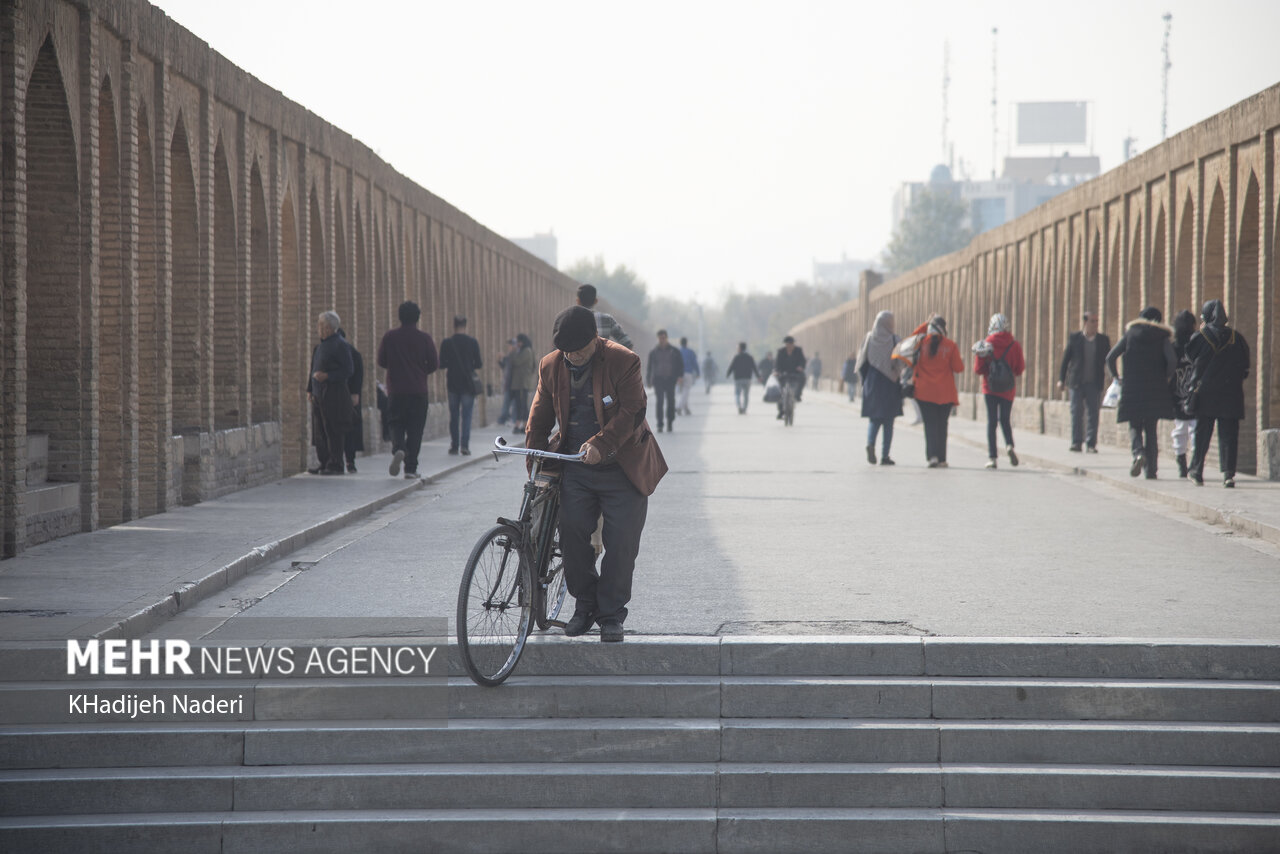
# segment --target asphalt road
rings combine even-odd
[[[671,470],[651,500],[626,629],[642,634],[917,634],[968,636],[1111,636],[1165,638],[1275,638],[1280,628],[1274,605],[1280,592],[1280,554],[1273,546],[1195,521],[1102,484],[1029,466],[984,470],[985,452],[952,442],[949,469],[929,470],[923,463],[923,434],[899,419],[892,467],[868,466],[864,452],[866,424],[853,407],[830,396],[801,403],[794,427],[784,427],[756,390],[749,414],[737,415],[730,386],[718,385],[709,396],[693,394],[695,412],[659,438]],[[452,618],[462,566],[473,543],[499,516],[516,514],[524,466],[509,459],[481,463],[246,579],[183,614],[162,631],[172,635],[185,620],[234,617],[420,616]]]

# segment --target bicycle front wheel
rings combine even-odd
[[[485,534],[474,547],[466,564],[459,591],[456,620],[457,639],[460,659],[469,676],[478,684],[491,687],[500,684],[514,670],[531,627],[533,590],[529,561],[523,558],[519,532],[509,525],[498,525]]]

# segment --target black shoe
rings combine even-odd
[[[1235,484],[1234,475],[1226,475],[1224,478],[1224,488],[1234,488]]]
[[[471,453],[468,447],[463,447],[460,452],[463,455],[469,456]]]
[[[891,458],[886,455],[881,457],[879,464],[883,466],[892,466],[896,464]]]
[[[594,621],[593,617],[589,612],[581,611],[577,611],[566,625],[564,631],[565,636],[574,637],[582,635],[592,628]]]
[[[1145,457],[1140,455],[1134,457],[1129,471],[1130,477],[1136,477],[1141,474],[1145,465]]]
[[[347,473],[353,474],[357,473],[357,469],[354,462],[348,462],[346,468]]]
[[[1019,459],[1016,454],[1013,446],[1009,446],[1007,450],[1009,460],[1011,465],[1015,467],[1019,466]]]
[[[784,416],[782,412],[780,410],[776,416],[776,420],[782,420]]]
[[[448,451],[448,455],[458,455],[459,451],[457,447],[451,447]]]
[[[1078,453],[1082,452],[1082,448],[1079,444],[1074,444],[1069,447],[1069,451],[1072,452]]]
[[[602,642],[609,642],[613,643],[620,642],[624,640],[625,635],[622,623],[616,620],[609,620],[601,624],[601,630],[600,634]]]
[[[307,469],[308,473],[314,475],[318,475],[322,474],[323,470],[320,466]]]
[[[320,472],[321,475],[328,476],[332,476],[343,475],[344,473],[342,469],[334,469],[326,468]]]
[[[1157,479],[1157,475],[1155,471],[1149,471],[1145,474],[1146,479],[1155,480]]]
[[[867,445],[866,448],[867,460],[869,464],[875,465],[877,462],[876,457],[874,451],[874,447],[871,445]]]
[[[405,457],[405,452],[402,450],[397,450],[393,455],[393,457],[389,467],[389,474],[392,476],[398,476],[401,470],[401,466]]]
[[[673,423],[668,423],[667,427],[667,431],[668,433],[673,432]]]
[[[1197,470],[1191,470],[1189,473],[1190,478],[1196,486],[1203,486],[1204,482],[1202,472]]]
[[[1179,472],[1179,478],[1186,478],[1189,471],[1187,455],[1184,453],[1176,455],[1176,460]]]
[[[1090,445],[1086,447],[1086,452],[1092,454],[1097,454],[1098,452],[1096,446]]]

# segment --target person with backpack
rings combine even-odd
[[[913,377],[914,395],[919,405],[923,419],[926,442],[926,456],[929,468],[947,468],[947,441],[949,422],[952,411],[959,403],[954,375],[964,372],[964,362],[957,344],[946,336],[946,320],[940,315],[934,314],[929,321],[917,327],[912,333],[918,340]]]
[[[1180,477],[1185,479],[1189,474],[1188,453],[1196,426],[1196,417],[1186,409],[1190,399],[1194,370],[1194,366],[1187,353],[1188,345],[1197,328],[1197,320],[1190,310],[1182,310],[1175,316],[1173,345],[1177,362],[1171,385],[1174,398],[1175,417],[1171,437]]]
[[[1128,422],[1133,459],[1129,476],[1136,477],[1145,470],[1147,479],[1156,479],[1158,450],[1157,423],[1159,419],[1173,419],[1175,415],[1170,380],[1174,375],[1177,361],[1172,342],[1173,329],[1162,322],[1162,314],[1158,308],[1151,306],[1143,310],[1138,318],[1127,324],[1125,331],[1106,359],[1112,377],[1120,377],[1121,395],[1117,410],[1117,422]],[[1117,362],[1123,356],[1123,373],[1117,372]]]
[[[987,430],[989,458],[986,468],[997,469],[996,427],[998,422],[1003,434],[1010,464],[1016,467],[1019,461],[1015,451],[1011,422],[1011,411],[1016,392],[1016,378],[1024,373],[1025,363],[1022,348],[1009,331],[1009,321],[1005,315],[997,313],[990,318],[987,337],[973,346],[975,372],[982,377],[982,391],[985,399],[988,417]]]
[[[1239,332],[1228,327],[1225,309],[1221,300],[1210,300],[1203,305],[1201,316],[1203,326],[1188,342],[1187,353],[1193,365],[1192,388],[1187,410],[1196,416],[1194,451],[1190,467],[1190,477],[1197,486],[1203,486],[1203,468],[1216,421],[1218,430],[1219,464],[1225,488],[1234,488],[1237,459],[1239,424],[1245,413],[1244,382],[1250,372],[1249,344]]]

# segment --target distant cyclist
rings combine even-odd
[[[784,339],[784,346],[777,351],[774,359],[773,372],[778,377],[780,382],[790,382],[795,392],[795,401],[800,403],[802,391],[805,385],[805,371],[807,360],[802,348],[796,346],[794,338],[788,335]],[[781,420],[784,416],[781,399],[778,404],[778,410],[777,419]]]

